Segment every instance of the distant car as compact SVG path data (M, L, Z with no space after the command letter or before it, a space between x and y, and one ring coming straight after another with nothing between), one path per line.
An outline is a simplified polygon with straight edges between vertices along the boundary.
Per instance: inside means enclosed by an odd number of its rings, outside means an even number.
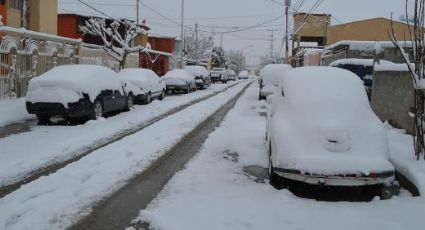
M289 70L283 73L283 79L279 87L279 92L266 98L269 105L266 127L269 152L269 172L271 183L287 183L293 181L314 185L337 186L341 187L380 186L394 181L395 170L388 158L389 150L386 132L383 124L371 109L361 80L354 74L346 70L330 67L302 67Z
M226 68L213 68L211 72L210 71L211 80L213 83L218 82L227 83L228 79L228 72L224 69Z
M120 79L130 83L132 85L137 89L126 87L129 95L133 95L136 103L143 103L148 104L153 100L151 99L157 98L161 100L165 97L166 87L165 81L159 77L156 73L149 69L133 68L127 68L129 69L124 69L119 72L118 76Z
M247 70L243 70L239 73L238 78L241 79L248 79L248 75L249 75Z
M289 65L285 64L269 64L264 67L260 72L259 83L260 87L259 94L259 100L265 100L268 95L272 95L278 86L279 82L282 77L284 72L293 68Z
M127 109L131 106L131 100L129 104L122 83L115 72L103 66L89 65L61 65L50 70L38 77L31 79L26 97L26 105L27 111L31 114L35 114L42 124L48 123L51 117L60 115L66 118L88 117L95 119L102 117L105 113Z
M170 71L169 71L163 78L166 84L167 91L171 91L175 93L178 92L190 93L190 91L195 90L196 90L197 87L195 82L195 78L188 70L180 69L174 69Z
M189 71L195 77L195 81L198 88L201 89L205 89L211 85L211 79L209 74L205 67L201 66L186 66L185 69Z
M227 70L228 74L228 79L229 81L233 81L237 80L237 78L236 74L234 70L229 69Z
M359 78L363 80L365 88L367 92L369 100L371 98L371 94L373 78L374 65L376 64L374 59L357 59L351 58L349 59L342 59L336 60L329 64L329 66L334 67L336 67L348 70L356 74ZM379 64L395 64L391 62L386 60L380 60Z

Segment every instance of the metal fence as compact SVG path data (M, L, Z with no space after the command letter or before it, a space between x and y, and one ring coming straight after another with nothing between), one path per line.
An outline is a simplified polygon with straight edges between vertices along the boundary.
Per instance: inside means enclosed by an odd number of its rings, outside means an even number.
M0 99L21 97L26 95L30 79L41 74L58 65L69 64L74 64L78 63L78 48L79 40L62 38L62 37L44 34L23 29L18 29L2 26L0 28Z

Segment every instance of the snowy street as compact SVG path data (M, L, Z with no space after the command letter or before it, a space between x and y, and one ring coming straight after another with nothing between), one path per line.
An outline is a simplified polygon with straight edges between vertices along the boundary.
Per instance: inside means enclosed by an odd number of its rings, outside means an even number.
M135 219L129 230L148 224L152 229L224 229L345 229L349 230L368 229L410 229L415 230L425 222L421 216L425 209L425 200L421 197L412 197L406 189L390 200L382 200L376 199L370 202L327 202L297 197L287 190L275 190L261 174L250 173L252 166L267 167L266 148L264 138L265 116L266 106L265 102L256 100L258 89L256 85L252 85L229 113L218 129L210 135L197 156L180 172L173 177L163 190L145 210L141 210L139 217Z
M97 202L111 195L133 177L147 168L169 149L194 128L240 92L251 81L245 81L215 96L193 105L181 111L167 117L136 133L126 137L121 140L96 150L85 157L64 167L51 175L43 177L23 186L12 193L0 199L0 229L23 229L34 227L38 229L63 229L68 227L90 212L91 208ZM41 211L40 204L46 204ZM172 129L173 133L168 132Z
M83 155L118 139L133 132L138 130L164 116L169 115L183 106L197 101L201 99L215 94L223 90L227 85L218 84L207 90L200 91L187 95L181 95L166 97L162 102L156 101L148 105L135 106L134 110L120 114L116 116L98 121L90 121L83 125L71 126L65 126L61 125L53 126L37 126L33 124L29 131L0 138L0 155L3 159L0 163L0 187L18 182L31 176L31 174L37 174L37 170L53 165L58 164L73 158ZM36 137L38 141L31 141ZM59 164L59 168L64 166ZM31 152L27 152L30 148Z

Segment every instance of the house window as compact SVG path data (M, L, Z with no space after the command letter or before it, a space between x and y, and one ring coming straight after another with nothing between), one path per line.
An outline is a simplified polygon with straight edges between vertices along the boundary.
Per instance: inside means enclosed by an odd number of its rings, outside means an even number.
M23 10L22 9L23 5L23 1L25 0L9 0L9 7L8 5L9 9Z

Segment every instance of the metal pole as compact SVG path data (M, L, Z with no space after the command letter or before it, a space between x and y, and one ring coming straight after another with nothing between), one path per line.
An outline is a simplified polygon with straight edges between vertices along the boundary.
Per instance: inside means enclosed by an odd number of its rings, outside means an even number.
M222 43L223 45L223 33L221 33L220 45L221 49L223 48Z
M138 26L139 24L139 4L140 0L136 0L136 10L137 14L136 12L137 16L136 15L137 18L136 22Z
M288 63L289 53L289 42L288 25L288 11L291 4L291 1L289 0L285 0L285 14L286 18L285 33L285 63Z
M198 25L196 22L195 27L195 49L196 65L198 65L199 54L198 49L199 48L198 43Z
M239 74L239 50L237 50L237 54L236 67L236 74Z
M274 44L274 31L277 31L275 30L269 30L271 33L270 53L269 56L270 54L270 59L273 63L273 58L274 54L273 56L274 45L273 42Z
M184 38L184 0L181 0L181 41L180 58L180 67L182 70L184 66L183 61L183 52L185 43Z

